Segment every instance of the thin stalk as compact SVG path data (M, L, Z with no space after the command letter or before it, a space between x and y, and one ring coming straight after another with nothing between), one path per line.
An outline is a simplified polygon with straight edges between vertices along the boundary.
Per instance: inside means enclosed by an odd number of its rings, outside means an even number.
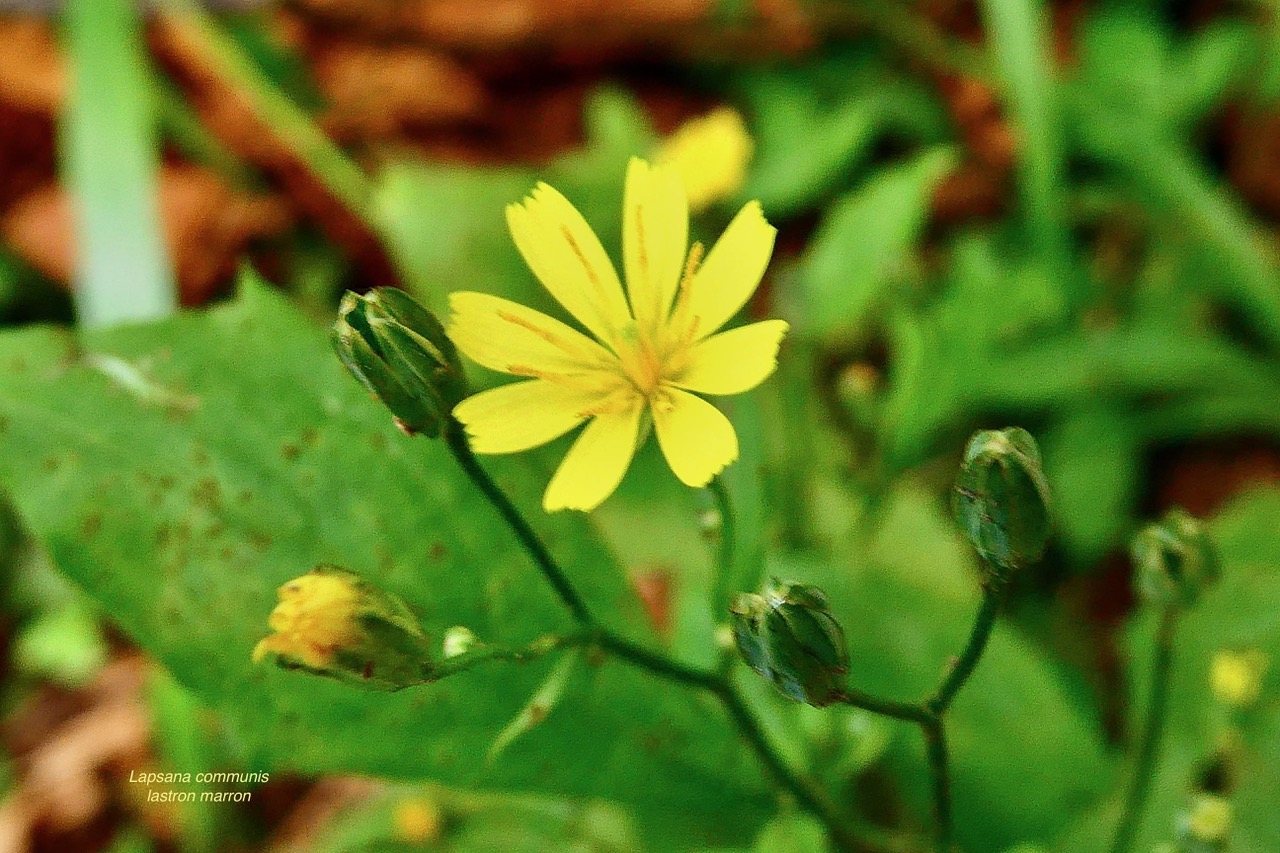
M566 576L529 524L478 462L459 423L453 421L445 429L446 444L463 469L503 518L569 610L586 630L580 635L616 657L670 681L709 692L722 703L734 724L779 786L793 795L801 806L822 821L837 849L851 851L863 848L830 799L813 781L793 771L776 751L725 673L692 667L663 654L645 648L600 626ZM488 659L521 659L517 654L494 650L488 653Z
M850 851L858 849L862 846L824 791L807 778L793 772L768 742L765 735L738 692L727 679L719 679L712 691L719 699L743 736L773 776L776 783L794 796L800 805L823 822L836 849Z
M523 663L538 659L557 650L581 646L595 638L591 631L581 631L576 633L564 635L550 635L539 639L527 646L515 649L486 645L444 660L432 667L429 677L425 683L431 683L490 662L499 661Z
M927 757L930 765L933 784L933 795L936 826L936 848L939 853L950 853L953 841L953 827L949 765L944 722L941 716L935 716L920 725L925 739Z
M983 600L965 647L953 667L944 680L933 697L924 704L933 713L940 714L948 708L957 693L972 674L986 647L995 623L996 616L1003 601L1006 584L999 582L984 585Z
M1156 759L1167 715L1170 675L1173 656L1173 637L1177 610L1167 606L1161 614L1156 636L1148 706L1144 729L1134 769L1134 773L1111 849L1111 853L1126 853L1131 849L1145 802L1149 793Z
M450 450L468 476L500 514L568 609L580 624L596 625L587 606L540 539L521 514L483 468L472 451L460 424L452 420L445 430L445 439Z
M883 716L922 724L933 718L933 714L922 703L909 703L883 699L856 689L844 689L839 699L842 703Z
M706 485L714 500L719 519L719 547L717 553L718 566L717 567L719 584L723 584L732 575L735 556L736 530L736 518L728 489L721 476L717 475Z

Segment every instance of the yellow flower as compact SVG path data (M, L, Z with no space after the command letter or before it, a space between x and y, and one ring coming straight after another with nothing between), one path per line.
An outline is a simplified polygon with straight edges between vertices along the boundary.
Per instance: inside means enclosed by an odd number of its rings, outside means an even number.
M1213 692L1217 699L1225 704L1243 708L1252 705L1258 698L1262 689L1262 682L1268 667L1267 655L1263 652L1255 649L1241 652L1219 651L1212 660L1210 678Z
M615 490L651 425L673 473L688 486L702 487L739 455L734 427L715 406L695 394L730 395L753 389L772 373L786 322L766 321L714 334L740 310L757 288L771 255L776 230L765 221L758 202L746 204L703 260L701 245L688 246L688 204L676 170L633 159L628 167L623 206L623 253L626 293L604 248L579 212L555 189L540 183L522 203L507 207L507 221L517 247L542 285L595 339L549 316L501 298L474 292L452 293L449 335L464 354L487 368L529 379L473 395L453 409L478 454L516 453L549 442L589 420L552 479L542 500L545 510L594 509Z
M674 166L683 181L690 209L697 212L719 201L731 198L741 191L746 179L746 170L753 151L753 143L739 114L731 108L721 107L704 116L687 121L659 146L656 159L661 164Z
M337 650L353 643L359 635L357 623L359 596L357 589L344 575L312 573L291 580L278 589L279 602L270 615L267 624L275 633L260 641L252 652L255 663L269 654L281 655L312 669L321 669L330 665Z

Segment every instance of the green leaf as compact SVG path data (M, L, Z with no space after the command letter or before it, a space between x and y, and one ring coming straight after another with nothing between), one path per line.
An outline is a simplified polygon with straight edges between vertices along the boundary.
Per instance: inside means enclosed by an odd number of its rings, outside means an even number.
M611 659L593 659L569 678L557 712L516 741L489 767L484 752L555 665L556 656L527 664L493 663L422 688L375 695L302 674L249 664L280 584L322 562L351 569L410 603L431 638L460 623L488 642L513 647L570 626L567 614L493 510L468 483L440 443L404 437L338 364L320 331L270 291L251 284L235 303L148 326L125 327L74 341L58 330L28 329L0 335L0 477L24 523L64 571L189 690L221 713L252 768L306 772L337 771L435 779L446 783L613 799L636 811L651 846L661 849L703 842L743 843L756 832L771 799L760 767L715 702ZM538 507L546 469L537 454L484 461L546 538L565 570L602 619L643 640L638 607L615 564L578 514L544 515ZM129 364L147 380L139 387L96 367L103 355Z
M1068 240L1063 221L1064 147L1059 99L1054 74L1053 46L1047 12L1041 0L987 0L980 4L1002 80L1002 86L1019 139L1018 179L1030 235L1039 255L1062 281L1073 282L1067 266Z
M1141 436L1127 412L1111 407L1099 406L1079 409L1044 435L1045 469L1053 497L1054 518L1058 535L1078 566L1089 566L1121 542L1119 538L1133 527L1133 508L1142 483Z
M828 849L825 833L821 824L811 816L803 814L790 814L771 821L760 834L752 848L752 853L822 853Z
M878 172L862 187L838 200L827 212L796 271L804 312L804 331L821 336L858 328L882 302L889 301L894 285L901 280L925 221L933 188L954 165L954 153L945 149L934 149L910 161Z

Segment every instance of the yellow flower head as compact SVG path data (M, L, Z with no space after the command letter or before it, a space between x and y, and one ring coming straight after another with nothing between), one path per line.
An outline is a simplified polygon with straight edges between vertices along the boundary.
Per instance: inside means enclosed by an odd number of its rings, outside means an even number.
M1264 652L1255 649L1241 652L1229 651L1218 651L1212 660L1210 678L1213 693L1218 700L1226 704L1238 707L1248 707L1257 701L1262 689L1262 682L1268 667L1268 660Z
M741 191L746 179L747 167L753 151L753 143L739 114L731 108L721 107L705 115L685 122L658 148L657 159L660 164L669 164L677 170L685 188L690 209L697 212L717 202L731 198Z
M782 320L760 322L717 334L755 292L771 256L776 230L765 221L758 202L746 204L703 260L701 245L688 246L688 203L677 170L633 159L628 167L623 206L623 251L626 291L601 243L578 211L555 189L540 183L522 203L507 207L507 221L517 247L541 284L593 337L539 312L501 298L473 292L452 293L449 335L464 354L487 368L529 379L475 394L452 411L465 428L477 453L512 453L545 444L589 420L549 484L542 503L547 511L595 508L615 490L651 424L672 471L687 485L701 487L739 455L734 427L717 408L696 394L731 395L753 389L774 371L779 344L788 327Z
M278 589L279 602L268 618L268 626L275 632L258 643L253 652L254 662L260 661L269 654L276 654L317 670L328 667L339 649L352 644L359 635L358 622L359 592L348 578L340 574L324 574L314 572L291 580Z

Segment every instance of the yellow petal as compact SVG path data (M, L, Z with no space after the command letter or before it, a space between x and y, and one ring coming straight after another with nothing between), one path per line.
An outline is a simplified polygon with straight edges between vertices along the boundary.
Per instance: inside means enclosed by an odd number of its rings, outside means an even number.
M466 399L454 409L454 416L464 424L472 448L476 453L495 454L518 452L542 445L568 432L587 418L593 405L599 404L601 392L594 388L539 379L518 382L481 392Z
M616 270L588 223L565 197L545 183L539 183L523 203L509 205L506 211L509 228L518 249L537 278L568 312L601 340L609 344L616 340L618 332L631 319Z
M692 487L703 487L717 474L738 457L738 442L732 425L724 415L710 403L685 391L665 387L653 407L654 423L660 446L672 470L683 483Z
M644 407L642 398L634 394L624 405L596 416L587 426L572 447L551 480L543 499L544 509L549 512L565 509L591 511L613 493L622 479L636 450L640 419Z
M748 163L752 153L753 143L740 115L731 108L721 107L708 114L685 122L660 147L657 159L664 163L671 163L678 170L686 191L690 208L695 211L701 210L718 201L730 198L740 192L745 182Z
M477 292L455 292L450 295L451 316L447 333L460 351L481 365L501 372L529 376L548 374L574 374L602 369L616 363L616 358L597 343L569 326L542 313L505 299Z
M639 326L651 335L666 318L681 277L688 241L688 207L679 175L674 168L650 165L640 158L632 158L628 167L624 197L623 248L627 289L632 310Z
M695 345L689 356L689 366L673 381L676 386L704 394L721 395L737 394L750 390L764 381L776 368L778 347L789 327L785 321L772 320L752 324L715 335Z
M681 316L682 323L692 324L693 338L699 340L708 337L731 319L757 289L772 253L776 230L765 220L759 203L753 201L744 206L722 234L693 278L688 295L687 317Z

